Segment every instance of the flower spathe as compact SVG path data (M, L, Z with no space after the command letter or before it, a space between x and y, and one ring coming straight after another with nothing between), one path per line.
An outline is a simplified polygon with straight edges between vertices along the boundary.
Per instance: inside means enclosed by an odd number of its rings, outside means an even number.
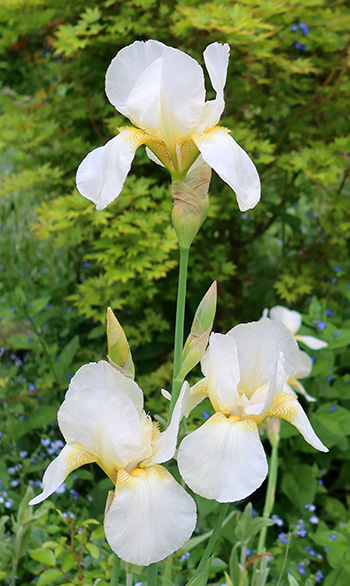
M67 443L59 455L48 467L43 478L43 492L29 502L33 505L40 503L54 492L72 471L87 463L96 462L110 478L115 485L115 490L109 496L105 514L104 526L106 537L113 551L124 561L143 566L159 561L177 550L190 538L196 524L196 509L194 501L161 464L174 456L179 423L184 412L189 391L188 385L184 385L174 409L171 425L162 433L143 409L143 393L135 382L118 371L105 361L82 366L71 380L65 399L58 412L58 424Z
M191 389L193 397L192 405L208 396L216 412L202 426L183 439L178 450L178 464L181 476L193 491L204 497L222 502L232 502L245 498L260 486L268 472L267 461L259 435L258 426L268 417L277 416L293 424L313 447L324 452L328 451L316 435L293 390L285 384L295 368L298 357L298 348L294 338L288 329L278 321L264 319L257 322L238 325L226 334L211 334L208 348L201 362L204 379Z
M228 129L217 126L225 106L224 95L229 54L229 45L216 43L209 45L204 52L204 60L216 96L214 100L206 101L203 70L196 60L181 51L154 40L135 42L119 51L108 68L106 75L106 94L112 105L132 122L135 126L119 128L119 134L108 142L89 153L77 170L77 187L81 194L96 204L97 209L102 209L109 205L120 193L130 169L137 148L144 144L150 159L166 167L174 179L183 179L193 163L206 161L235 192L240 210L244 211L254 207L260 199L260 180L254 164L245 152L230 135Z

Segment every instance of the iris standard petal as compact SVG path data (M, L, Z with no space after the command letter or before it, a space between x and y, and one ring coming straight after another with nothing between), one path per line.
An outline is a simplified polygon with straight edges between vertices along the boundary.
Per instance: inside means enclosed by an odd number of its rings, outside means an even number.
M216 99L205 103L204 125L198 129L198 132L202 132L211 128L217 124L221 116L225 106L224 97L224 89L226 82L226 80L230 49L228 44L213 43L207 47L203 54L206 67L208 71L211 83L216 93Z
M276 306L270 309L269 314L270 319L279 320L294 334L300 329L302 321L302 317L300 313L294 310L291 310L285 307L281 306Z
M232 336L212 333L209 339L209 346L201 362L202 371L205 376L207 381L209 397L216 411L226 411L230 412L237 396L237 389L240 379L240 370L238 360L236 344Z
M173 150L177 141L183 137L187 137L196 131L203 112L205 97L204 78L203 71L197 61L181 51L170 47L165 47L162 55L149 66L140 76L130 92L127 102L127 107L130 118L134 124L160 139L164 140L168 147Z
M97 456L78 445L66 445L62 450L57 458L50 463L43 477L43 489L42 493L32 499L28 504L32 505L38 504L44 500L56 491L70 473L79 467L85 464L99 461Z
M255 207L260 199L260 181L258 173L254 164L247 154L234 140L229 134L227 129L219 127L216 127L206 132L199 134L194 134L192 138L203 157L204 161L210 165L223 180L235 191L239 208L242 212Z
M299 341L303 343L308 347L313 350L317 350L322 349L328 346L328 343L315 337L311 336L297 335L296 338Z
M180 423L189 405L190 393L190 388L188 383L186 380L182 386L182 387L174 408L170 422L166 430L161 433L154 443L154 447L156 448L157 452L155 456L155 462L160 464L169 460L173 457L176 449L178 432Z
M192 490L203 497L221 502L234 502L245 498L257 489L263 483L268 471L267 460L259 436L257 425L252 419L242 420L235 416L226 418L222 413L216 413L205 422L201 427L184 438L180 445L178 453L178 465L181 476Z
M162 42L152 40L145 41L136 41L132 44L120 50L110 64L106 73L106 95L113 106L122 114L129 117L129 112L127 107L127 103L130 93L135 85L141 74L156 60L164 53L165 46Z
M235 326L235 327L227 333L234 338L237 346L241 377L240 389L250 399L255 390L267 383L269 383L279 352L282 352L284 360L283 368L287 376L291 375L295 368L298 356L298 347L294 337L291 333L280 321L267 319Z
M178 549L190 538L196 523L196 507L194 501L163 466L158 466L142 469L138 468L130 474L122 470L118 474L114 498L106 512L104 525L107 541L114 552L124 561L141 566L145 566L163 559Z
M316 449L324 452L328 452L328 448L326 448L317 436L312 427L306 414L295 396L283 392L279 397L276 398L268 415L269 416L275 416L284 419L296 427L307 442Z
M118 197L122 189L127 176L130 170L137 148L147 140L147 136L141 131L131 128L123 128L118 135L109 141L103 146L95 149L87 155L78 168L76 178L76 185L79 192L85 197L96 204L97 211L103 209Z
M120 390L124 392L131 400L139 414L143 409L143 404L144 400L142 391L135 381L125 376L109 364L107 361L102 360L97 363L93 362L81 367L72 378L65 396L66 399L72 395L85 389L90 388L94 389L97 395L100 389L105 388Z
M124 467L135 460L139 461L144 458L149 446L144 446L141 441L140 416L130 398L119 388L103 387L103 380L101 386L84 389L67 397L61 406L58 413L58 424L68 444L79 443L87 450L95 454L99 457L106 472L111 478L115 477L116 467Z

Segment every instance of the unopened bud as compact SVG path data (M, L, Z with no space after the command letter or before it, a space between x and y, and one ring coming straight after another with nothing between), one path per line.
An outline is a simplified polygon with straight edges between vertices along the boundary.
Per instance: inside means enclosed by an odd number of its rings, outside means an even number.
M108 359L111 365L130 378L134 378L135 371L130 349L126 336L119 322L110 307L107 308L107 329L108 351Z
M173 181L172 186L172 193L174 204L172 214L172 220L174 228L176 232L180 247L188 249L206 217L209 204L208 192L211 175L211 168L205 162L188 173L183 181L177 180Z
M190 333L185 344L182 355L182 363L180 371L176 378L183 380L190 371L199 363L203 356L206 349L212 328L216 310L217 292L217 286L215 280L200 303L195 314Z
M268 417L265 421L267 435L271 445L273 446L278 444L280 436L280 419L277 417Z

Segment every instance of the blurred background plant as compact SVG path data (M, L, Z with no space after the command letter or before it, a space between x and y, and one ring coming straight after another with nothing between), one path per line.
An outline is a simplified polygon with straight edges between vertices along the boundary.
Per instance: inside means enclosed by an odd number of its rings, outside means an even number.
M240 322L258 319L265 307L282 304L304 313L302 333L324 338L330 346L315 355L312 374L304 385L317 402L307 407L312 424L331 453L317 455L288 424L283 424L275 524L268 532L270 583L292 584L290 576L306 585L347 586L350 582L349 536L350 334L350 265L349 258L350 196L349 79L350 11L347 0L254 0L184 1L132 0L115 1L3 0L0 9L0 170L0 352L2 364L0 378L1 423L0 434L0 579L10 585L80 584L109 583L112 561L100 524L109 481L102 478L97 467L84 467L69 478L59 494L30 514L25 505L48 463L62 446L55 415L71 377L81 364L106 357L105 310L110 304L128 336L137 370L136 377L147 396L146 409L164 416L167 407L158 390L170 384L177 273L176 239L170 222L172 204L167 174L139 150L122 194L108 209L99 212L73 189L76 168L86 154L112 137L125 120L115 112L104 95L104 71L119 49L137 39L154 38L181 49L202 62L202 52L211 41L229 42L231 54L226 91L226 108L222 122L255 161L262 179L262 202L253 210L241 215L231 190L214 176L211 184L209 214L191 250L187 332L197 304L214 279L218 281L218 309L214 330L224 332ZM238 585L232 562L237 554L248 580L254 562L255 537L248 542L240 527L243 505L236 505L217 545L208 581ZM189 581L216 514L217 504L197 498L200 518L195 540L174 559L173 583ZM265 485L252 498L254 509L262 512ZM196 409L189 426L207 416L205 403Z

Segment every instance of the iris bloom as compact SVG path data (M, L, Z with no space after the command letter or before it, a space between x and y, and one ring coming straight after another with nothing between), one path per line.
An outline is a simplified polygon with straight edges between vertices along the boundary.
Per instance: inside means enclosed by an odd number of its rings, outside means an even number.
M209 45L204 52L204 61L216 96L214 100L206 101L206 96L203 70L196 60L181 51L154 40L135 42L119 51L106 72L106 95L116 110L128 118L135 127L119 127L119 134L108 142L89 153L78 168L77 177L77 187L81 194L96 204L97 209L104 209L120 194L138 146L145 145L149 158L168 169L174 180L183 180L191 165L205 161L236 192L239 208L243 211L254 207L260 199L260 183L258 174L251 159L229 134L228 129L217 125L225 107L224 92L229 55L229 46L216 43Z
M65 399L58 412L58 423L67 443L59 455L48 467L43 478L43 492L29 502L33 505L39 503L52 494L61 484L70 472L87 463L96 462L115 484L115 492L111 493L107 503L104 525L107 540L116 554L125 561L139 565L148 565L164 558L178 549L190 538L196 522L196 510L194 501L161 464L174 456L179 423L182 417L189 388L184 385L175 407L169 427L162 434L143 409L143 393L136 383L119 372L105 361L82 366L71 380Z
M311 349L314 350L318 350L327 347L328 343L315 337L306 335L297 335L302 323L302 317L300 313L282 306L275 306L268 311L265 310L264 314L265 318L269 314L270 319L281 321L294 335L297 341L301 342Z
M191 389L193 398L192 405L207 396L216 412L202 426L184 438L180 445L178 453L178 464L181 475L192 490L204 497L222 502L230 502L240 500L248 496L260 486L268 472L267 460L259 435L258 426L268 417L279 417L288 421L296 427L307 442L320 451L328 451L316 435L293 390L285 384L295 369L298 357L298 349L295 339L287 328L277 320L264 319L259 321L236 326L225 335L211 334L209 346L201 362L204 379Z

